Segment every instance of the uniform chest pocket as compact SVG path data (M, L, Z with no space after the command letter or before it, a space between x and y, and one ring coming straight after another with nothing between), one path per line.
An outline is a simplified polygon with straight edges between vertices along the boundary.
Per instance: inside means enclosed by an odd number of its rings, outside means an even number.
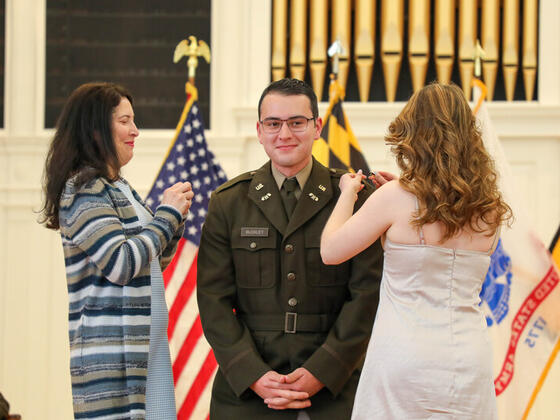
M350 262L348 261L338 265L327 265L323 264L320 254L320 233L306 232L305 237L305 245L307 272L308 281L310 286L338 286L347 284L351 273Z
M277 264L277 239L276 232L270 229L268 237L246 237L236 236L232 237L232 252L235 269L235 276L238 287L245 288L268 288L273 287L276 282Z

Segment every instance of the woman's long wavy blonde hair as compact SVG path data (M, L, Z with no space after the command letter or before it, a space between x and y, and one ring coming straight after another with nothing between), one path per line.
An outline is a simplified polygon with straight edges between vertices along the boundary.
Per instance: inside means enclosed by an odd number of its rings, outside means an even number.
M390 125L385 140L389 145L402 172L399 181L403 188L416 196L422 205L411 222L417 228L429 223L439 222L444 225L445 233L442 242L453 237L467 226L475 232L487 232L490 237L503 222L511 223L512 215L511 209L503 200L497 184L497 175L493 161L484 147L480 132L476 126L475 118L460 88L453 84L447 85L433 83L414 93L400 114Z

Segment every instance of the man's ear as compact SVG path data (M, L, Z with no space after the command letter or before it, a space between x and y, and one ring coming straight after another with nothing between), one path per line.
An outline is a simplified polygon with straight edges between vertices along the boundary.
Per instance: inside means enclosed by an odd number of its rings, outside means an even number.
M261 136L263 135L262 128L262 127L259 121L256 122L256 127L257 135L259 142L260 143L262 144Z
M320 137L323 126L323 123L321 117L317 117L315 121L315 138L313 139L317 140Z

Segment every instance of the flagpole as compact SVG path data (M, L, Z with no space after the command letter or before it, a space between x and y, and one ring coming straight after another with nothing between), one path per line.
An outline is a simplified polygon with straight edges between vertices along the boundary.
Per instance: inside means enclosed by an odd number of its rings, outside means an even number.
M483 60L486 56L485 52L481 46L479 39L477 39L474 51L474 73L475 77L479 79L481 78L482 68L482 62Z
M205 339L202 330L196 302L196 264L202 226L207 213L210 195L218 186L227 181L227 177L207 144L205 137L205 128L198 101L198 91L194 84L199 55L210 62L210 51L206 43L191 36L176 45L173 60L176 64L183 56L187 56L188 78L185 84L186 101L169 148L146 199L146 203L154 209L158 206L165 190L177 181L190 182L196 192L196 198L193 202L185 221L185 231L177 246L177 252L163 274L166 299L169 309L168 339L174 379L174 388L177 411L177 419L184 420L191 418L207 419L209 415L210 399L213 378L218 367L211 348Z
M321 163L327 167L345 169L352 172L356 170L360 169L365 173L369 172L369 168L360 148L359 144L342 109L342 104L345 94L344 89L338 81L339 57L343 50L342 44L337 39L328 49L328 54L332 59L332 71L330 75L329 98L329 104L323 119L323 125L320 138L313 144L313 156Z
M328 56L332 58L332 70L330 76L331 81L329 87L329 101L331 104L333 99L336 94L336 81L338 80L339 68L339 57L344 51L342 44L338 38L330 46L327 51Z
M344 49L338 37L331 45L328 49L327 53L332 59L332 70L330 75L329 98L329 107L331 107L334 98L337 94L342 98L344 97L343 88L337 83L338 79L339 69L339 59L340 55L344 53Z
M485 99L487 95L487 89L485 85L481 80L482 66L482 62L485 57L485 52L482 48L479 40L477 38L473 56L474 62L474 79L471 80L471 88L478 86L481 92L473 109L473 114L477 115L477 112Z

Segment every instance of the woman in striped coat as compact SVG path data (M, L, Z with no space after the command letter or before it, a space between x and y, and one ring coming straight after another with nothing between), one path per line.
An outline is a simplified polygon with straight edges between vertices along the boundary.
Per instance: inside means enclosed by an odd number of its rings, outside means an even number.
M120 168L130 161L138 131L134 121L131 95L121 86L110 83L89 83L79 87L70 96L60 115L46 161L44 177L45 203L43 209L44 222L49 229L60 230L64 252L69 298L69 317L70 361L74 414L76 419L176 419L171 364L166 332L168 316L161 272L173 257L193 195L190 184L179 182L165 191L160 205L153 214L135 191L120 175Z

